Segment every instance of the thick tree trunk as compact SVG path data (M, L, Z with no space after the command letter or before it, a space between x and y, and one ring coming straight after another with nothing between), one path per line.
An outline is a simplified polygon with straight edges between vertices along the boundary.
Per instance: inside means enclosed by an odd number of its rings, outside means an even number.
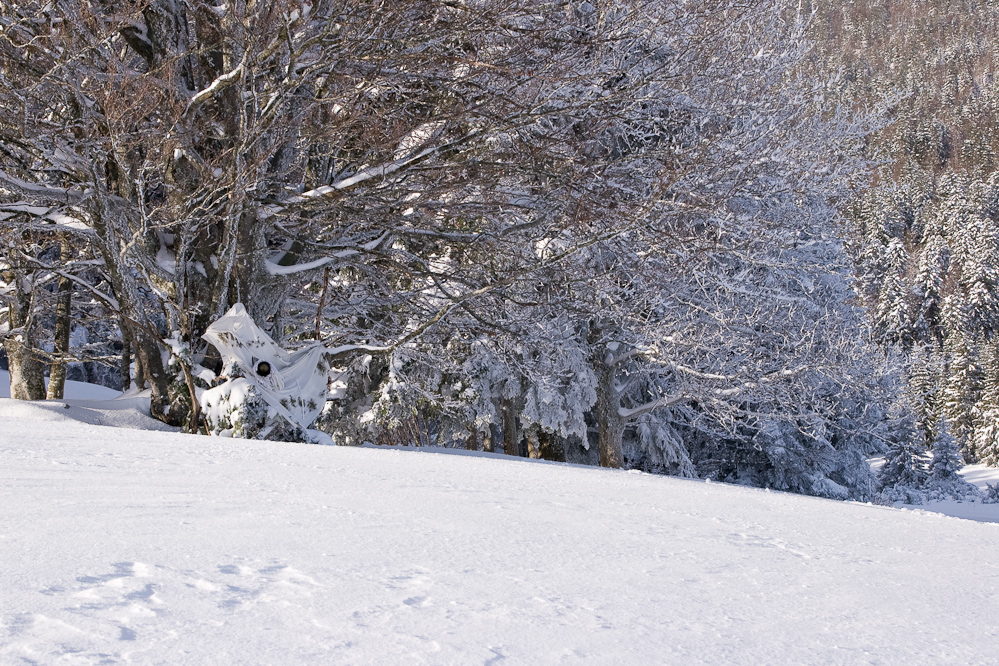
M71 310L73 286L72 281L65 277L60 277L58 284L53 349L56 359L50 366L49 382L47 392L47 399L63 399L67 368L66 357L70 352ZM73 250L68 238L64 237L61 243L61 260L64 265L72 260Z
M598 437L599 465L603 467L619 468L623 467L623 460L622 441L625 423L619 414L620 399L615 390L614 381L614 367L603 367L599 373L597 391L597 401L595 407L595 415L598 426Z
M603 467L618 468L623 467L622 437L624 429L623 424L620 420L598 418L599 448L599 465Z
M126 230L130 228L126 221L124 212L112 207L113 200L104 193L106 198L98 200L99 208L95 211L94 220L100 250L105 262L114 293L118 300L121 316L129 322L133 339L133 352L145 378L136 375L137 382L148 381L151 390L150 403L150 415L168 424L178 426L183 424L187 414L171 414L168 376L163 365L160 334L146 316L143 298L135 282L136 269L132 266L140 261L119 250L120 238L126 237ZM142 248L138 242L132 252L145 252L149 258L154 257L159 246L158 242Z
M103 252L114 290L118 296L123 316L129 320L132 334L132 350L136 359L136 380L141 390L148 383L151 390L150 403L150 415L171 425L181 425L186 415L170 413L169 380L164 368L161 353L161 342L142 312L141 297L131 280L121 275L124 267L117 265L115 252Z
M187 415L171 413L170 406L169 381L164 369L161 355L159 342L145 331L136 331L135 353L141 363L145 379L149 384L151 390L150 401L150 413L153 417L171 425L180 426L184 421Z
M119 369L122 385L122 390L127 391L131 387L132 337L127 325L123 319L119 319L122 341L122 345Z
M22 335L6 339L4 344L8 357L8 363L10 378L10 394L12 398L20 400L41 400L45 398L44 372L44 365L34 356L31 343L16 339Z
M503 400L502 405L504 449L504 453L508 455L520 456L520 434L517 425L517 416L515 406L512 400Z
M492 429L492 425L489 425L486 431L482 435L482 450L485 452L494 452L494 441Z
M25 281L20 274L15 273L14 281L19 291L9 303L9 323L11 329L23 329L22 333L7 337L3 343L7 352L10 377L10 394L12 398L22 400L41 400L45 398L44 365L33 352L36 346L35 333L36 326L30 314L32 305L32 294L20 292L20 287Z
M566 453L565 440L559 435L555 433L549 433L541 429L538 434L539 442L540 456L542 459L559 462L566 462Z

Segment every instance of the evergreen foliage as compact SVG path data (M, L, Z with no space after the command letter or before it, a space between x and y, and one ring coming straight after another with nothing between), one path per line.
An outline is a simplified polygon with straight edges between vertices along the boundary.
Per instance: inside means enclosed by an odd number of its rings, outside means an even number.
M879 470L877 479L879 491L891 491L912 493L923 485L928 476L927 455L926 447L921 444L921 436L910 419L904 419L899 422L884 457L884 464Z
M955 437L951 433L951 428L946 418L942 418L937 425L935 435L932 445L932 458L929 468L929 476L924 487L928 498L933 499L953 498L958 500L979 498L979 490L967 482L957 473L964 465Z
M935 481L948 481L957 477L957 473L963 466L963 462L960 456L956 440L952 434L949 422L944 417L937 425L935 437L932 444L932 459L929 469L930 477Z
M923 396L917 406L922 431L930 432L941 414L946 414L965 462L977 460L984 442L994 436L985 404L977 408L983 384L996 381L996 367L980 367L977 361L995 337L999 323L999 209L997 203L999 128L999 89L996 82L999 53L993 36L999 31L999 6L984 0L953 1L949 0L861 0L848 3L815 3L816 58L831 69L836 62L843 67L843 75L830 84L829 94L855 105L890 99L892 107L888 122L873 136L869 154L885 158L874 183L857 197L850 208L854 239L851 248L859 274L859 289L872 314L878 338L886 345L896 345L909 355L908 368L911 383ZM939 370L931 380L925 371L928 355Z

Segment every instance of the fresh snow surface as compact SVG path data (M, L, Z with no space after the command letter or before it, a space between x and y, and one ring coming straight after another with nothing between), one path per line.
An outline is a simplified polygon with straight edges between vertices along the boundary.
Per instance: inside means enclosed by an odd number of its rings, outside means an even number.
M0 428L0 664L406 664L901 664L995 664L999 650L999 525L960 520L933 513L834 501L697 481L475 454L446 455L439 450L353 448L250 441L104 427L76 422L5 417Z

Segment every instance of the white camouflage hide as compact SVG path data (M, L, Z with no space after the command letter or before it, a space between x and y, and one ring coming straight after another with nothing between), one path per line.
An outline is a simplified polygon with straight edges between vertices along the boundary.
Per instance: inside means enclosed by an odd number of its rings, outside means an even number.
M321 413L325 405L327 394L327 370L322 358L323 346L318 343L293 352L284 350L256 325L242 304L238 303L210 326L202 337L218 349L229 375L240 374L255 387L257 392L275 412L306 431ZM212 393L224 388L220 386L205 393L202 399L203 408L210 412ZM262 361L270 365L270 373L263 377L259 372Z

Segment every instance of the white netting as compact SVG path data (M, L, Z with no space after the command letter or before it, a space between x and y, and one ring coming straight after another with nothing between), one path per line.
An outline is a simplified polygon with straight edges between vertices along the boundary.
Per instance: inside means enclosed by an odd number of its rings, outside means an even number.
M263 331L257 327L242 304L237 303L224 315L210 326L202 337L216 347L230 373L240 374L253 384L269 406L286 419L306 430L322 412L327 396L327 370L322 358L323 346L318 343L293 352L282 349Z

